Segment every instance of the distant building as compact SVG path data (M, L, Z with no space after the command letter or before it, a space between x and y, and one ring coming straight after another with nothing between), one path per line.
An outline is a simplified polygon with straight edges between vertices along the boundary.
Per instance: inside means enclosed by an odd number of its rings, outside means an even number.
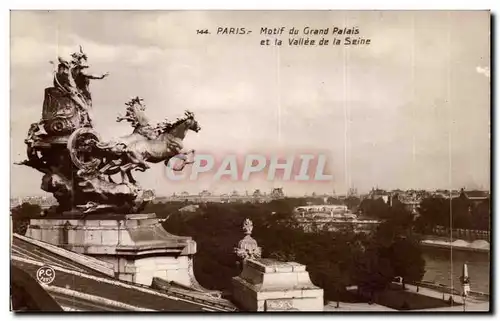
M460 192L457 190L445 190L439 189L437 190L431 194L431 196L436 197L441 197L447 199L452 199L460 197Z
M418 209L422 200L425 196L426 194L421 192L415 191L411 191L403 192L395 194L393 198L392 197L392 201L396 198L397 198L399 202L403 204L409 212L410 211L412 214L417 215L418 213Z
M461 195L462 195L469 200L474 201L480 201L488 199L490 197L489 192L486 191L474 190L467 191L463 189L461 191Z
M358 193L356 188L349 188L347 195L347 197L357 197Z
M195 203L243 203L247 202L254 203L259 203L268 202L274 199L281 198L282 193L282 189L274 189L270 194L263 193L257 188L251 196L246 191L244 195L240 195L236 190L228 194L224 193L219 195L213 194L206 190L204 190L197 194L192 195L186 192L181 193L180 195L174 194L169 197L161 197L162 201L179 201Z
M179 212L195 212L199 209L199 205L194 205L194 204L192 205L188 205L183 207L179 209Z
M333 231L349 226L353 228L355 232L361 232L365 233L373 231L377 227L380 222L377 220L370 220L360 219L354 214L344 205L313 205L311 206L299 206L294 209L294 213L298 222L304 230L310 232L314 231L313 226L321 229L324 228Z
M203 197L210 197L212 195L208 190L204 190L198 194L200 195L198 196Z
M460 197L462 197L471 202L473 207L478 205L482 202L489 199L490 195L489 192L485 191L475 190L465 191L467 190L462 189L460 193Z
M343 218L356 218L356 215L352 214L345 205L312 205L308 206L300 206L295 208L294 212L301 217L306 218L324 217L325 218L329 217L334 218L332 217Z
M376 188L375 190L373 187L368 196L368 198L374 200L381 199L386 203L388 203L389 200L391 195L390 193L384 190Z
M283 188L274 188L271 192L271 198L274 199L281 199L285 197L283 190Z

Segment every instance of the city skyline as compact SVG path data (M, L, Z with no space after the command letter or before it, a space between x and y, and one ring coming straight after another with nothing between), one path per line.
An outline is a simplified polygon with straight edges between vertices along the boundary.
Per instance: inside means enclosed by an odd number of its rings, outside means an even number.
M196 196L207 192L214 196L231 196L235 192L240 196L246 196L244 195L252 196L252 194L258 190L265 196L269 196L273 190L266 190L258 188L252 190L232 190L226 193L214 193L209 190L203 190L191 192L184 190L175 191L169 194L156 194L157 197L163 198L167 197L180 196L184 194L191 196ZM359 196L365 196L373 192L381 191L389 193L402 192L406 193L411 192L424 192L432 194L432 193L445 191L456 192L461 192L462 189L467 192L472 191L477 191L491 193L490 189L470 189L463 187L462 188L449 190L445 189L409 189L405 190L399 189L386 189L374 186L371 190L361 192L357 190L352 195ZM285 197L310 197L316 195L317 197L330 196L346 196L350 195L350 191L343 193L338 193L334 191L319 193L313 191L303 194L290 194L285 190L278 187L273 189L281 189L283 192ZM17 199L42 198L54 199L53 196L48 193L36 194L21 196L10 195L10 200Z

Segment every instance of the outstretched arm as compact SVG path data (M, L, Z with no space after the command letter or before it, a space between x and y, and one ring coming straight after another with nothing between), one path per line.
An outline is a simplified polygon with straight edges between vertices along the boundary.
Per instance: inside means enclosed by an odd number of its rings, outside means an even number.
M104 73L106 74L99 75L85 74L86 77L90 79L103 79L109 75L109 73Z

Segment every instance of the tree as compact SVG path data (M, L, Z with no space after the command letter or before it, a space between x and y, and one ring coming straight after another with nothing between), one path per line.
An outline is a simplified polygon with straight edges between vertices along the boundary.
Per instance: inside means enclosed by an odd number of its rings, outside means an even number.
M388 284L392 281L394 274L393 269L388 259L380 255L380 250L374 247L367 250L362 256L355 266L355 281L358 286L358 290L369 293L370 302L374 302L374 294L386 288Z
M472 211L472 205L470 201L464 197L459 197L452 200L451 205L451 210L448 214L448 224L444 226L449 227L450 216L452 223L452 228L456 228L471 229L473 228Z
M411 213L401 204L389 208L384 216L385 218L381 224L378 227L375 234L375 240L385 246L392 244L397 237L403 235L407 236L412 234L413 222L413 217Z
M478 205L473 207L472 214L473 218L474 228L479 230L488 231L490 230L490 224L491 208L490 199L488 198L479 203Z
M33 204L26 202L22 203L22 204L15 207L11 209L13 219L23 219L39 217L42 211L41 207L37 204Z
M420 204L419 212L420 216L417 220L416 225L419 232L424 233L430 233L435 226L449 226L449 201L441 197L429 197L423 199Z
M23 235L26 233L30 218L34 218L39 217L42 211L41 207L37 204L33 204L26 202L22 203L22 204L15 207L11 209L12 222L13 226L13 232L19 234Z
M425 262L423 258L423 253L417 235L412 232L413 226L413 218L411 214L402 204L396 204L387 211L386 219L381 223L372 237L369 245L370 249L367 253L364 261L368 260L370 269L366 268L357 273L375 273L380 274L372 277L368 277L368 281L361 279L361 284L375 292L383 288L383 281L391 282L394 277L399 276L403 277L403 288L405 282L410 281L412 282L421 280L424 274ZM383 272L378 270L383 268Z
M421 233L431 233L433 228L437 226L468 229L477 229L488 230L491 210L489 199L482 201L476 205L463 195L459 197L449 200L441 197L430 197L422 200L419 211L420 215L416 223L417 230Z
M311 268L309 266L308 269L311 274L311 280L314 284L328 292L328 298L336 301L338 307L347 286L350 285L350 280L349 273L346 273L339 264L330 260L323 260Z
M343 204L342 201L337 198L331 197L331 196L327 198L327 204L332 205L341 205Z
M386 203L385 203L383 199L379 198L374 200L370 199L365 199L360 203L359 208L364 215L370 217L379 219L383 219L387 218L388 210L389 212L390 206Z
M385 220L376 233L370 236L363 233L356 233L351 226L335 231L319 228L313 233L308 233L297 221L293 213L293 207L303 205L304 199L285 198L262 204L239 204L235 203L223 204L212 203L200 208L195 213L171 213L164 224L165 229L174 234L191 236L198 244L194 267L197 278L206 288L231 291L231 277L238 275L240 271L236 263L238 259L232 250L243 237L242 224L245 218L252 219L254 227L252 235L263 250L263 257L286 261L294 261L306 265L313 283L323 288L325 298L339 301L346 293L346 286L356 284L370 291L372 299L375 292L385 288L396 274L395 267L402 271L398 264L391 265L395 257L391 251L393 245L394 253L399 254L403 246L394 244L398 236L412 236L407 214L402 207L387 209L385 215L391 218Z
M405 283L410 282L421 281L425 273L425 261L422 255L422 250L418 242L415 239L399 237L389 248L389 256L395 275L403 277L403 288L405 288Z
M306 200L307 204L310 205L323 205L324 203L324 199L321 197L307 197Z
M187 201L189 200L186 200L182 201L177 201L153 203L149 203L143 211L145 213L154 213L156 214L158 218L164 218L173 213L177 211L181 208L194 203Z
M352 196L348 196L344 201L344 203L348 208L349 209L355 211L358 207L360 205L361 201L358 196L350 195Z
M316 284L323 287L326 298L339 299L343 293L346 286L352 284L356 253L360 253L365 234L357 234L352 231L344 230L336 232L324 230L319 230L315 233L307 233L297 223L292 212L294 206L302 201L295 199L281 199L269 203L257 204L207 204L206 208L201 208L195 213L188 215L181 213L174 213L168 217L164 224L166 230L177 235L190 235L197 242L199 249L195 257L195 273L199 282L208 288L228 291L232 290L231 277L241 273L236 264L237 259L232 250L243 236L241 228L244 218L250 218L253 222L254 227L252 237L256 239L263 250L263 257L272 258L284 261L294 261L306 265L312 280Z

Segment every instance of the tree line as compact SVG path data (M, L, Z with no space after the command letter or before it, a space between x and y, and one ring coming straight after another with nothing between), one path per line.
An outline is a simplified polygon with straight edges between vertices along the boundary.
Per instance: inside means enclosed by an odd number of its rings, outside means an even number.
M396 205L384 208L383 221L373 234L356 233L353 228L348 226L336 231L318 227L313 233L304 230L293 214L293 209L298 206L306 205L308 201L300 198L286 198L261 204L247 203L214 203L202 204L196 209L185 211L180 209L190 203L184 202L174 202L150 204L143 212L156 213L158 217L167 219L163 222L166 231L177 235L190 236L197 242L198 251L195 256L195 274L199 282L207 288L230 293L232 288L231 278L240 274L239 259L233 251L243 237L242 224L246 218L252 219L254 227L252 235L263 249L263 257L276 259L282 261L293 261L306 265L314 284L324 289L325 300L349 300L353 295L346 290L347 286L354 285L372 296L388 287L396 276L401 276L405 282L420 281L424 274L424 263L418 237L413 231L413 217L404 206ZM26 203L11 209L15 233L25 234L29 219L41 212L40 206ZM376 211L384 206L379 202L374 202ZM368 210L369 215L375 215L374 210Z
M385 220L373 234L355 233L352 227L347 227L337 231L318 229L314 233L306 232L295 219L292 211L295 206L305 205L301 199L281 199L262 204L211 203L203 205L195 212L186 213L178 211L169 214L157 210L158 216L169 216L164 223L164 228L172 234L192 236L198 247L194 267L197 278L201 284L208 288L231 292L231 278L240 274L239 258L234 254L234 249L243 237L242 224L245 218L252 219L254 227L252 235L263 249L263 257L276 259L282 261L294 261L306 265L314 284L324 289L326 300L344 300L352 295L346 291L346 286L355 285L372 295L387 288L396 276L401 276L406 281L420 281L423 277L425 264L418 238L411 232L411 215L402 207L392 208L394 219Z
M454 228L490 231L490 224L491 206L489 198L478 201L472 201L463 196L451 199L446 199L442 197L427 197L422 200L419 205L414 220L414 227L416 231L426 234L432 233L433 228L440 226L447 228ZM359 203L359 211L369 217L380 219L389 219L393 213L390 210L391 206L405 206L395 196L390 205L381 199L365 199Z

